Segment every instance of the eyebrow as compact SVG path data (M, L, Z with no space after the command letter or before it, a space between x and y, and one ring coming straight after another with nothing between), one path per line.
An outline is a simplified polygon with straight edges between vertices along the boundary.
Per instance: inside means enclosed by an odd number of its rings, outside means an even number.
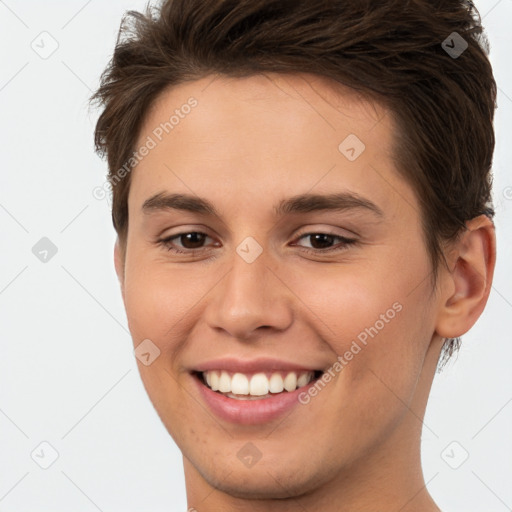
M373 202L355 193L349 192L342 192L330 194L300 194L280 201L273 209L274 213L277 217L295 213L306 213L320 211L343 211L355 209L364 209L380 217L384 216L383 211ZM168 210L174 209L213 216L221 218L221 216L213 204L204 198L187 194L170 194L161 192L147 199L142 206L142 211L148 214L155 211Z

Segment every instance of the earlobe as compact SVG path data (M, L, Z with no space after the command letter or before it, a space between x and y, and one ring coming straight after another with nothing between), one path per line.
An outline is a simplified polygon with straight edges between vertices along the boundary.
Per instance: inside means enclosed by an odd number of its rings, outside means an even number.
M463 335L473 326L481 314L487 302L491 288L494 271L496 255L496 245L494 223L487 217L482 215L466 223L467 229L461 236L451 251L452 257L452 270L446 270L442 278L445 282L441 289L446 291L442 293L440 307L441 308L436 326L436 332L444 338L455 338Z

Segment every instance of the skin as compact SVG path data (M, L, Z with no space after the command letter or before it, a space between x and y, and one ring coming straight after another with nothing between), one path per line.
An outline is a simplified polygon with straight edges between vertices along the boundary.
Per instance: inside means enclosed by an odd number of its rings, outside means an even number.
M419 203L411 186L398 174L391 154L395 128L390 112L316 76L267 74L235 79L211 76L164 91L151 108L140 132L139 145L192 95L199 103L132 171L127 240L116 243L115 262L134 346L149 338L162 353L149 367L137 362L144 385L159 417L183 453L188 504L199 512L228 511L439 511L426 489L419 456L422 420L444 337L455 337L467 332L481 314L489 295L495 260L494 227L484 216L472 220L458 242L446 248L448 267L441 266L436 290L431 283L432 266L425 247ZM403 308L307 405L296 405L289 415L263 425L235 425L213 415L202 400L189 372L199 362L230 355L248 359L265 355L325 370L350 348L352 341L398 302ZM272 208L282 199L302 193L326 194L348 190L375 203L382 211L381 217L362 207L341 211L319 211L276 217ZM143 201L160 192L192 194L210 200L222 217L169 209L143 213ZM193 245L187 237L177 237L169 245L185 250L199 246L195 255L175 254L157 240L190 231L206 233L205 242ZM337 148L349 134L355 134L367 147L355 161L349 161ZM237 254L236 247L248 236L258 241L264 252L250 265ZM250 441L258 448L262 458L251 468L242 464L236 453ZM344 245L335 237L322 246L303 234L314 232L356 238L356 244ZM322 254L322 247L342 247L341 251Z

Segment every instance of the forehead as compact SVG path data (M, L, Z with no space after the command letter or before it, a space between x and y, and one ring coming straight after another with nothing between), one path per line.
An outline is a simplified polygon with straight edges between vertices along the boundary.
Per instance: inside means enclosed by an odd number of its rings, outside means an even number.
M310 74L291 74L265 73L238 78L221 75L212 75L167 88L156 99L148 110L141 131L141 136L151 131L161 123L168 121L174 112L183 108L191 97L197 100L199 106L192 111L201 111L200 120L206 124L218 120L221 131L225 128L234 128L245 124L243 117L252 116L263 124L265 116L271 124L275 124L276 120L271 118L277 114L287 114L280 120L283 125L288 124L288 130L297 121L309 121L309 131L311 136L316 131L326 132L327 128L334 132L351 127L356 131L365 132L384 122L377 136L382 137L383 133L392 129L393 119L388 109L375 100L328 78ZM177 123L174 119L172 133L180 133L186 129L185 123Z
M210 76L169 88L159 96L148 111L140 132L137 147L141 147L151 138L153 147L138 164L132 174L131 196L138 195L138 204L151 194L170 189L225 199L236 188L238 199L246 205L256 197L278 199L285 190L301 194L314 187L316 191L346 184L374 194L376 201L388 202L391 189L385 189L384 181L403 181L396 173L392 151L395 130L391 113L381 104L364 98L351 90L324 78L313 75L288 75L270 73L238 78ZM396 183L395 187L405 187L401 194L411 193L405 183Z

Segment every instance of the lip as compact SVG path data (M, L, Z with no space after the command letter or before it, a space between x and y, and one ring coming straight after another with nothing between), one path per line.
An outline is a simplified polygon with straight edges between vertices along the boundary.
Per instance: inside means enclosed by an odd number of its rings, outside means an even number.
M316 378L307 385L290 392L284 391L268 398L256 400L239 400L227 397L217 392L212 390L202 382L201 377L197 374L190 375L196 384L201 397L211 411L218 417L228 422L243 425L253 425L266 423L279 418L289 412L300 404L298 397L316 382Z
M275 371L292 372L315 372L322 369L323 365L316 367L303 365L292 361L266 357L254 358L249 360L230 357L225 357L200 363L191 368L190 373L201 397L208 407L217 417L228 422L243 425L253 425L266 423L279 418L289 412L299 404L299 395L315 384L318 379L314 378L309 384L290 392L285 391L272 395L268 398L255 400L239 400L227 397L222 394L212 390L204 383L200 375L203 372L213 370L222 370L232 373L238 373L250 374L262 372L267 374Z
M200 364L192 369L196 372L202 372L212 370L224 370L230 372L236 373L236 372L249 374L259 372L269 372L282 370L300 372L321 370L317 367L306 367L294 362L280 360L273 358L259 358L248 360L244 360L233 358L223 358L221 359L213 360Z

